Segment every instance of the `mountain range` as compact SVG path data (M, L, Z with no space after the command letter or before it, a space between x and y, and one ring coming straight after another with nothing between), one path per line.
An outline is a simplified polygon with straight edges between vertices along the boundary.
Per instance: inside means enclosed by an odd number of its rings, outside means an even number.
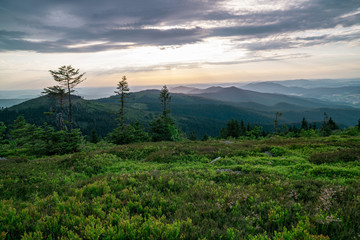
M263 126L265 130L272 131L276 111L283 113L279 120L279 124L298 124L304 116L310 122L320 125L324 118L324 113L332 117L337 124L342 127L347 127L355 125L360 117L360 109L355 106L341 102L319 101L319 96L325 95L332 91L338 92L347 86L340 86L334 89L323 88L315 97L306 97L298 95L305 94L305 90L309 90L306 96L310 96L311 91L314 95L317 90L294 86L291 87L272 82L267 83L254 83L243 86L244 89L233 87L224 87L216 86L203 89L186 86L179 86L170 88L172 98L170 106L171 110L171 115L176 121L178 125L185 133L196 132L199 137L205 134L212 136L217 136L221 128L225 126L226 122L232 119L244 120L245 123L256 124ZM94 128L100 136L105 136L117 126L116 119L120 106L118 97L114 96L91 100L86 100L77 96L73 96L73 106L75 126L80 128L85 135L89 135ZM0 111L0 121L10 124L19 115L23 115L28 122L39 124L46 122L56 126L56 114L51 113L60 111L55 99L45 96L41 96ZM145 128L148 128L150 121L161 114L161 107L159 99L160 90L145 90L132 93L127 100L125 112L128 122L139 121L144 124ZM355 95L358 87L353 85L348 91ZM298 91L297 96L285 94L285 91L291 92ZM268 92L260 92L261 89ZM257 91L252 91L258 87ZM272 91L277 93L268 93Z
M360 107L360 85L358 86L354 85L350 86L330 87L321 87L309 88L294 86L285 86L279 83L273 82L261 82L257 83L251 83L242 87L243 89L255 91L265 93L278 93L282 94L300 96L306 98L314 98L323 101L330 102L333 104L343 104L356 107Z

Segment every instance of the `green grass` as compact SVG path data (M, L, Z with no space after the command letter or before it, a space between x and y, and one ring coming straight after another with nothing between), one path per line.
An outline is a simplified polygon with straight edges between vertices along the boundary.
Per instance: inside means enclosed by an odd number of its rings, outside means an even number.
M235 140L229 143L220 141L194 142L188 141L178 142L142 143L119 146L102 143L84 146L82 152L69 155L39 158L13 157L0 161L0 239L358 239L360 231L360 137L332 136L325 138L284 138L278 137L262 140ZM209 163L217 157L222 157L213 164Z

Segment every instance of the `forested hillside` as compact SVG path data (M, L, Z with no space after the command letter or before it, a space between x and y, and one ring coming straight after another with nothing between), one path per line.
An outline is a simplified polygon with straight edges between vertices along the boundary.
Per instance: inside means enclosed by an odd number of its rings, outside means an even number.
M173 96L170 106L171 108L171 114L177 122L179 126L184 132L188 133L192 131L196 131L199 137L205 134L212 136L217 136L220 130L229 119L234 118L241 119L252 124L272 125L272 117L256 111L234 106L221 102L197 97L193 97L180 94L172 94ZM116 123L117 113L120 107L119 98L115 96L108 98L96 100L84 100L79 97L73 96L74 100L74 126L80 128L84 134L89 135L94 128L100 136L105 136L116 127ZM39 98L28 101L5 110L0 111L0 120L8 124L15 120L18 115L23 115L28 122L40 125L45 121L56 127L56 114L51 114L52 111L58 111L59 107L55 99L44 96ZM134 93L129 98L125 107L125 112L128 122L140 121L147 129L152 119L161 114L161 106L159 100L159 90L149 90L140 92Z
M360 117L360 109L341 107L320 107L322 104L311 107L311 102L297 99L298 103L303 103L303 105L295 105L285 102L284 95L271 95L274 100L278 96L282 96L270 105L265 105L255 102L250 102L236 101L236 98L230 101L222 98L222 101L213 99L215 95L206 94L194 96L196 95L174 94L173 92L171 104L171 114L176 121L179 128L187 134L193 131L200 137L206 134L210 136L217 136L225 123L233 118L243 121L252 125L258 124L268 131L272 131L276 112L280 111L284 115L279 119L279 123L288 125L299 124L303 117L314 123L322 124L324 112L333 117L340 127L347 127L356 125L357 121ZM116 127L116 114L119 110L120 106L119 98L115 96L96 100L85 100L80 97L74 96L74 126L81 129L84 134L89 136L94 129L100 136L104 137ZM44 122L56 127L56 116L55 112L59 110L59 105L56 99L47 96L43 96L0 111L0 121L10 124L15 120L18 115L23 115L28 122L40 125ZM128 123L138 121L144 125L145 129L149 129L149 123L157 116L161 115L161 105L159 101L159 90L148 90L134 93L126 100L125 112ZM219 94L220 98L223 96L231 97L231 94L227 94L226 89L217 88L216 91L222 90ZM236 89L230 89L231 93L235 90L236 94L241 95ZM264 100L264 104L272 103Z

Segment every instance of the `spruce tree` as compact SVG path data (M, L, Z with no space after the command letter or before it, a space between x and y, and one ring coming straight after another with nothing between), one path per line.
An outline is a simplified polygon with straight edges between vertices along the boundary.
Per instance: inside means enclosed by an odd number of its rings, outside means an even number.
M244 123L244 122L245 121L241 120L240 125L240 134L241 136L245 136L246 134L246 129Z
M308 123L305 118L304 116L301 123L301 129L308 130Z
M239 124L238 120L234 119L231 119L233 120L227 122L226 127L221 129L220 133L220 137L222 138L226 138L230 137L237 138L241 135L241 124Z
M209 136L205 133L202 138L201 141L205 141L209 140Z
M160 100L163 110L163 115L166 116L170 111L170 109L168 109L169 103L170 105L171 98L170 93L166 85L165 84L161 90L160 95Z
M248 122L247 124L246 131L249 132L252 130L250 123Z
M91 134L90 142L92 143L96 143L99 142L99 138L95 129L92 129Z
M124 107L125 103L125 99L129 94L130 89L129 89L127 80L126 76L123 76L121 82L120 80L117 86L117 91L114 92L121 97L120 98L121 105L119 113L120 117L119 119L120 121L120 127L123 128L124 128L125 120Z
M162 106L162 114L157 118L153 120L150 124L150 134L152 138L153 141L176 141L180 139L181 139L180 134L178 130L175 126L175 121L169 116L168 115L170 112L169 106L171 99L170 93L166 85L164 85L160 92L160 97L159 95L160 102Z
M142 142L149 141L148 133L145 132L142 125L138 122L133 123L129 124L125 124L125 114L124 109L126 101L126 98L130 95L129 91L130 91L127 80L126 76L123 76L121 81L118 82L117 87L115 92L120 98L120 102L121 104L119 112L120 117L118 118L119 122L118 127L113 130L107 137L107 140L113 143L118 144L127 144L137 142Z
M0 122L0 144L5 137L5 133L7 128L5 124L2 122Z
M335 123L331 117L330 117L328 121L327 126L328 126L330 130L334 130L339 129L339 128L336 123Z

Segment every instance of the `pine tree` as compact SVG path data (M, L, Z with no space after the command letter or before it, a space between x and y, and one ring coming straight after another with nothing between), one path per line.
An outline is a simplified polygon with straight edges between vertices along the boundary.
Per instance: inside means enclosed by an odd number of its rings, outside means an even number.
M247 124L246 131L249 132L252 130L250 123L248 122Z
M237 138L240 136L241 132L241 128L239 123L238 120L234 119L230 120L232 121L228 121L225 128L221 129L220 133L220 137L222 138L226 138L230 137Z
M170 112L169 106L171 99L170 93L165 84L161 90L159 98L162 106L163 111L160 117L157 118L153 120L150 124L150 134L152 138L153 141L177 141L181 139L181 137L179 131L175 126L175 121L169 116L168 115Z
M293 128L293 132L296 134L300 133L299 132L299 130L294 124Z
M161 116L154 120L150 123L150 134L152 138L152 140L156 142L161 141L172 141L172 132L170 127L175 125L175 123L173 119L168 116L161 115Z
M129 94L130 89L129 89L127 80L126 76L123 76L121 82L120 80L117 86L117 91L114 92L121 97L120 98L121 105L119 113L120 117L119 119L120 121L120 127L123 128L124 128L125 120L124 107L125 103L125 99Z
M330 117L327 123L327 127L328 126L330 130L334 130L339 129L339 128L336 123L335 123L331 117Z
M95 143L99 142L99 138L95 129L94 128L91 132L91 137L90 141L91 143Z
M82 77L86 74L84 73L79 74L79 69L75 69L70 65L66 66L59 67L59 69L57 70L49 70L55 81L57 82L68 91L65 93L68 95L69 113L69 118L70 130L72 130L73 125L72 106L71 97L71 93L74 92L74 87L75 87L86 79Z
M202 138L201 141L205 141L209 140L209 136L205 133Z
M160 100L163 110L163 115L166 116L169 112L170 114L170 109L168 109L169 103L170 105L171 98L170 93L166 85L165 84L161 90L160 95Z
M245 121L241 120L240 125L240 134L241 136L245 136L246 134L246 129L244 123L244 122Z
M308 130L308 123L305 118L304 116L301 123L301 129Z
M0 122L0 144L5 137L5 133L7 128L5 124L2 122Z
M109 134L107 138L111 143L118 144L127 144L137 142L145 142L150 140L148 133L144 131L143 126L138 122L134 122L136 123L126 125L125 124L123 128L119 126L114 131Z

